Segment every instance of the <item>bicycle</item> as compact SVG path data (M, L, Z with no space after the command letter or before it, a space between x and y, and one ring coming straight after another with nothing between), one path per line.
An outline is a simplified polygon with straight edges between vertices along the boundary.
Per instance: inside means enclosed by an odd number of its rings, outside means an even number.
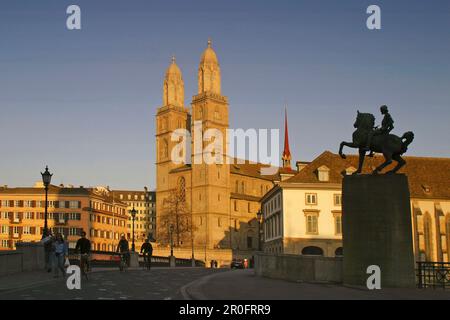
M86 254L80 254L80 268L82 276L84 276L88 281L88 272L90 271L89 260L89 254L85 253Z
M144 262L144 269L150 270L151 268L151 255L147 253L145 253L143 254Z
M127 253L119 253L120 257L119 265L119 269L121 272L126 271L127 267L128 269Z

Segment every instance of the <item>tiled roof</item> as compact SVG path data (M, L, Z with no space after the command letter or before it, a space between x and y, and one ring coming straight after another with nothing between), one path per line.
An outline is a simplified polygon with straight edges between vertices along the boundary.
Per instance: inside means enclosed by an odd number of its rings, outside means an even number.
M399 172L407 175L409 183L411 197L416 198L429 198L450 199L450 158L417 157L405 156L404 158L407 163ZM358 168L358 155L348 155L346 159L342 159L340 156L329 151L325 151L293 177L285 181L288 183L342 183L342 172L351 167ZM363 168L363 173L367 174L372 172L373 169L384 161L384 156L377 155L372 158L366 157ZM317 169L324 165L329 168L329 181L323 182L318 180ZM395 162L382 171L389 170L395 166Z
M52 185L49 185L49 194L68 195L77 195L84 196L90 194L90 190L87 188L64 188ZM11 188L0 188L0 194L44 194L44 188L28 187L21 187Z
M266 180L273 181L279 180L279 174L277 173L273 175L261 175L261 168L269 168L269 165L258 163L253 162L246 160L239 159L233 158L233 164L230 165L230 172L233 174L239 174Z

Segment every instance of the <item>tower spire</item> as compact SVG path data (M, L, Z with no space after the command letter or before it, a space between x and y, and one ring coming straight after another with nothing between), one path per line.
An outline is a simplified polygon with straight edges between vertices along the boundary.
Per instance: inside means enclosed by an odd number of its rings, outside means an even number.
M284 148L282 156L283 168L291 168L291 155L289 145L288 127L287 112L287 108L285 105L285 124L284 143Z

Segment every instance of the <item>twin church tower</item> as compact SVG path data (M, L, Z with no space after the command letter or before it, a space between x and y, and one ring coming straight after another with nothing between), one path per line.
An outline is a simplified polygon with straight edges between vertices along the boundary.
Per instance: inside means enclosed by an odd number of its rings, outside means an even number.
M229 127L229 109L227 97L221 94L221 71L217 56L212 47L211 39L208 44L202 55L198 69L198 94L193 96L190 109L184 104L184 83L181 71L174 57L166 72L163 85L163 105L157 109L156 120L156 173L157 225L159 225L158 218L165 210L164 202L176 189L182 194L187 208L192 214L195 229L194 238L194 246L210 249L231 249L241 252L245 256L258 248L258 225L255 217L259 209L259 200L274 184L274 177L262 176L260 172L261 164L229 164L224 160L222 164L193 163L189 164L176 164L171 159L172 148L179 143L171 140L172 133L177 129L183 128L191 132L193 142L197 131L193 129L193 122L200 123L203 133L208 129L219 129L224 137L223 146L228 145L226 131ZM194 150L191 144L191 156L195 157L200 150ZM158 226L155 237L158 239ZM204 147L211 142L204 142Z

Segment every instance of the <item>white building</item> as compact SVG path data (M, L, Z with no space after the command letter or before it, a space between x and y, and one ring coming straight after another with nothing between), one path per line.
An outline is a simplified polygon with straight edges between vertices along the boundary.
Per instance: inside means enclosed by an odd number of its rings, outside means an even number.
M341 195L342 174L351 174L357 165L357 156L350 156L345 160L326 150L311 163L302 165L295 176L280 183L272 188L261 200L263 217L264 251L270 253L303 254L321 255L330 257L342 255L342 228ZM449 262L450 234L450 158L406 157L407 165L399 172L408 175L411 203L411 213L414 249L416 261L420 260ZM382 161L382 157L377 156L366 160L363 173L369 173Z

